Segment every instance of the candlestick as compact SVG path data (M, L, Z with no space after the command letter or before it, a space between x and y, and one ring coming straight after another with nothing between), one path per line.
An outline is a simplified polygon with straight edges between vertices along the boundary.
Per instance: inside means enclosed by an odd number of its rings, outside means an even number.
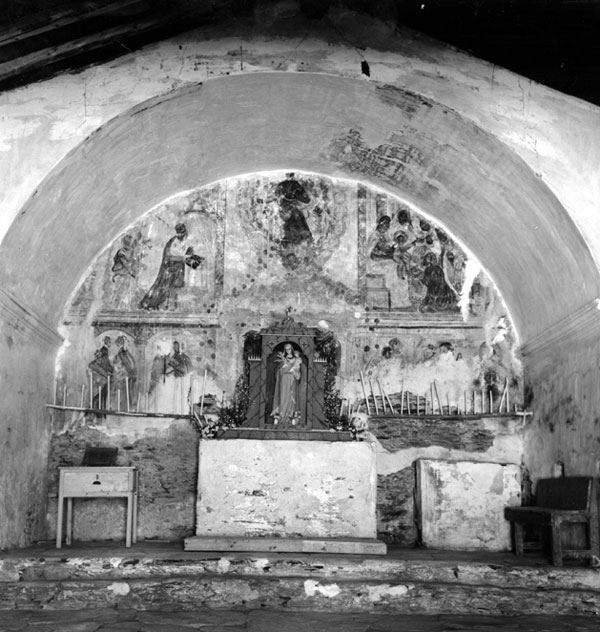
M382 408L385 415L386 409L386 403L384 395L384 391L380 380L378 376L377 381L379 391L382 401Z
M434 379L433 384L433 386L438 406L438 411L441 416L443 414L443 410L436 381Z
M400 414L403 414L404 410L404 387L403 389L404 384L404 380L402 380L401 387L401 397L400 410Z
M367 395L364 377L364 375L362 371L360 371L360 379L363 395L364 397L367 410L367 414L370 415L370 407Z
M205 391L207 376L207 369L205 369L204 373L201 396L200 411L201 416L203 413L204 402L205 396Z
M378 405L373 388L373 386L371 378L369 376L369 383L371 395L373 399L376 414L379 414L379 410Z

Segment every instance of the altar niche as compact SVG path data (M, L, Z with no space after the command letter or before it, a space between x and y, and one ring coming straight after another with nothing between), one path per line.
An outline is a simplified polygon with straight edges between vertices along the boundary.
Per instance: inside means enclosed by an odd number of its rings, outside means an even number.
M306 428L308 358L297 343L287 340L277 345L267 359L266 386L266 409L265 428L271 425L279 429L290 428Z
M327 419L326 398L335 395L330 392L337 371L338 361L335 350L339 347L332 331L307 326L297 323L289 316L258 332L250 332L245 336L244 355L248 378L248 407L246 419L235 432L235 437L256 438L276 438L334 440L350 440L350 433L337 431L331 419Z

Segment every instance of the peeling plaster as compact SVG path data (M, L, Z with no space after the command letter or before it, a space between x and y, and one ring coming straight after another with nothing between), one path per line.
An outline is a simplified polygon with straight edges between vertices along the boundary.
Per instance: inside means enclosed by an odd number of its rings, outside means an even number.
M415 461L419 459L488 462L501 464L506 463L520 464L522 460L524 437L512 436L500 437L496 436L492 447L488 451L481 453L443 448L436 446L425 448L410 448L391 453L378 444L377 459L378 475L388 475L407 467L411 467Z
M106 590L111 592L116 595L122 596L126 595L130 593L131 589L128 583L122 582L114 582L106 587Z
M309 597L313 597L318 594L331 599L341 593L341 590L337 584L320 584L319 582L312 580L306 580L304 583L305 594Z
M414 589L414 585L405 585L401 584L392 586L388 584L375 586L369 586L368 589L369 600L376 602L393 598L397 598L406 595L409 591Z
M226 558L220 558L218 562L217 568L217 572L221 573L225 573L229 572L231 566L231 562Z

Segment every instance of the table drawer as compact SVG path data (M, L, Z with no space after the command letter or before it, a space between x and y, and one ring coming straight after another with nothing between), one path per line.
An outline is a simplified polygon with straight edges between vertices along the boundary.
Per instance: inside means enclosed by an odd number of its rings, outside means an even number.
M63 479L63 494L65 497L72 496L97 496L121 494L125 495L131 490L130 477L130 472L125 470L121 471L101 471L97 470L84 471L80 470L74 471L65 471L62 473Z

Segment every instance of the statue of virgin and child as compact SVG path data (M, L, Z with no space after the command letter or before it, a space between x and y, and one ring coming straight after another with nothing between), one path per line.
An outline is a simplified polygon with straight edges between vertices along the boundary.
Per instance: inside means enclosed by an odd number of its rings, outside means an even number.
M300 396L302 381L302 358L300 352L294 348L290 342L284 344L283 350L277 353L276 362L277 366L275 386L270 415L273 419L273 424L279 428L286 428L298 425L302 423Z

